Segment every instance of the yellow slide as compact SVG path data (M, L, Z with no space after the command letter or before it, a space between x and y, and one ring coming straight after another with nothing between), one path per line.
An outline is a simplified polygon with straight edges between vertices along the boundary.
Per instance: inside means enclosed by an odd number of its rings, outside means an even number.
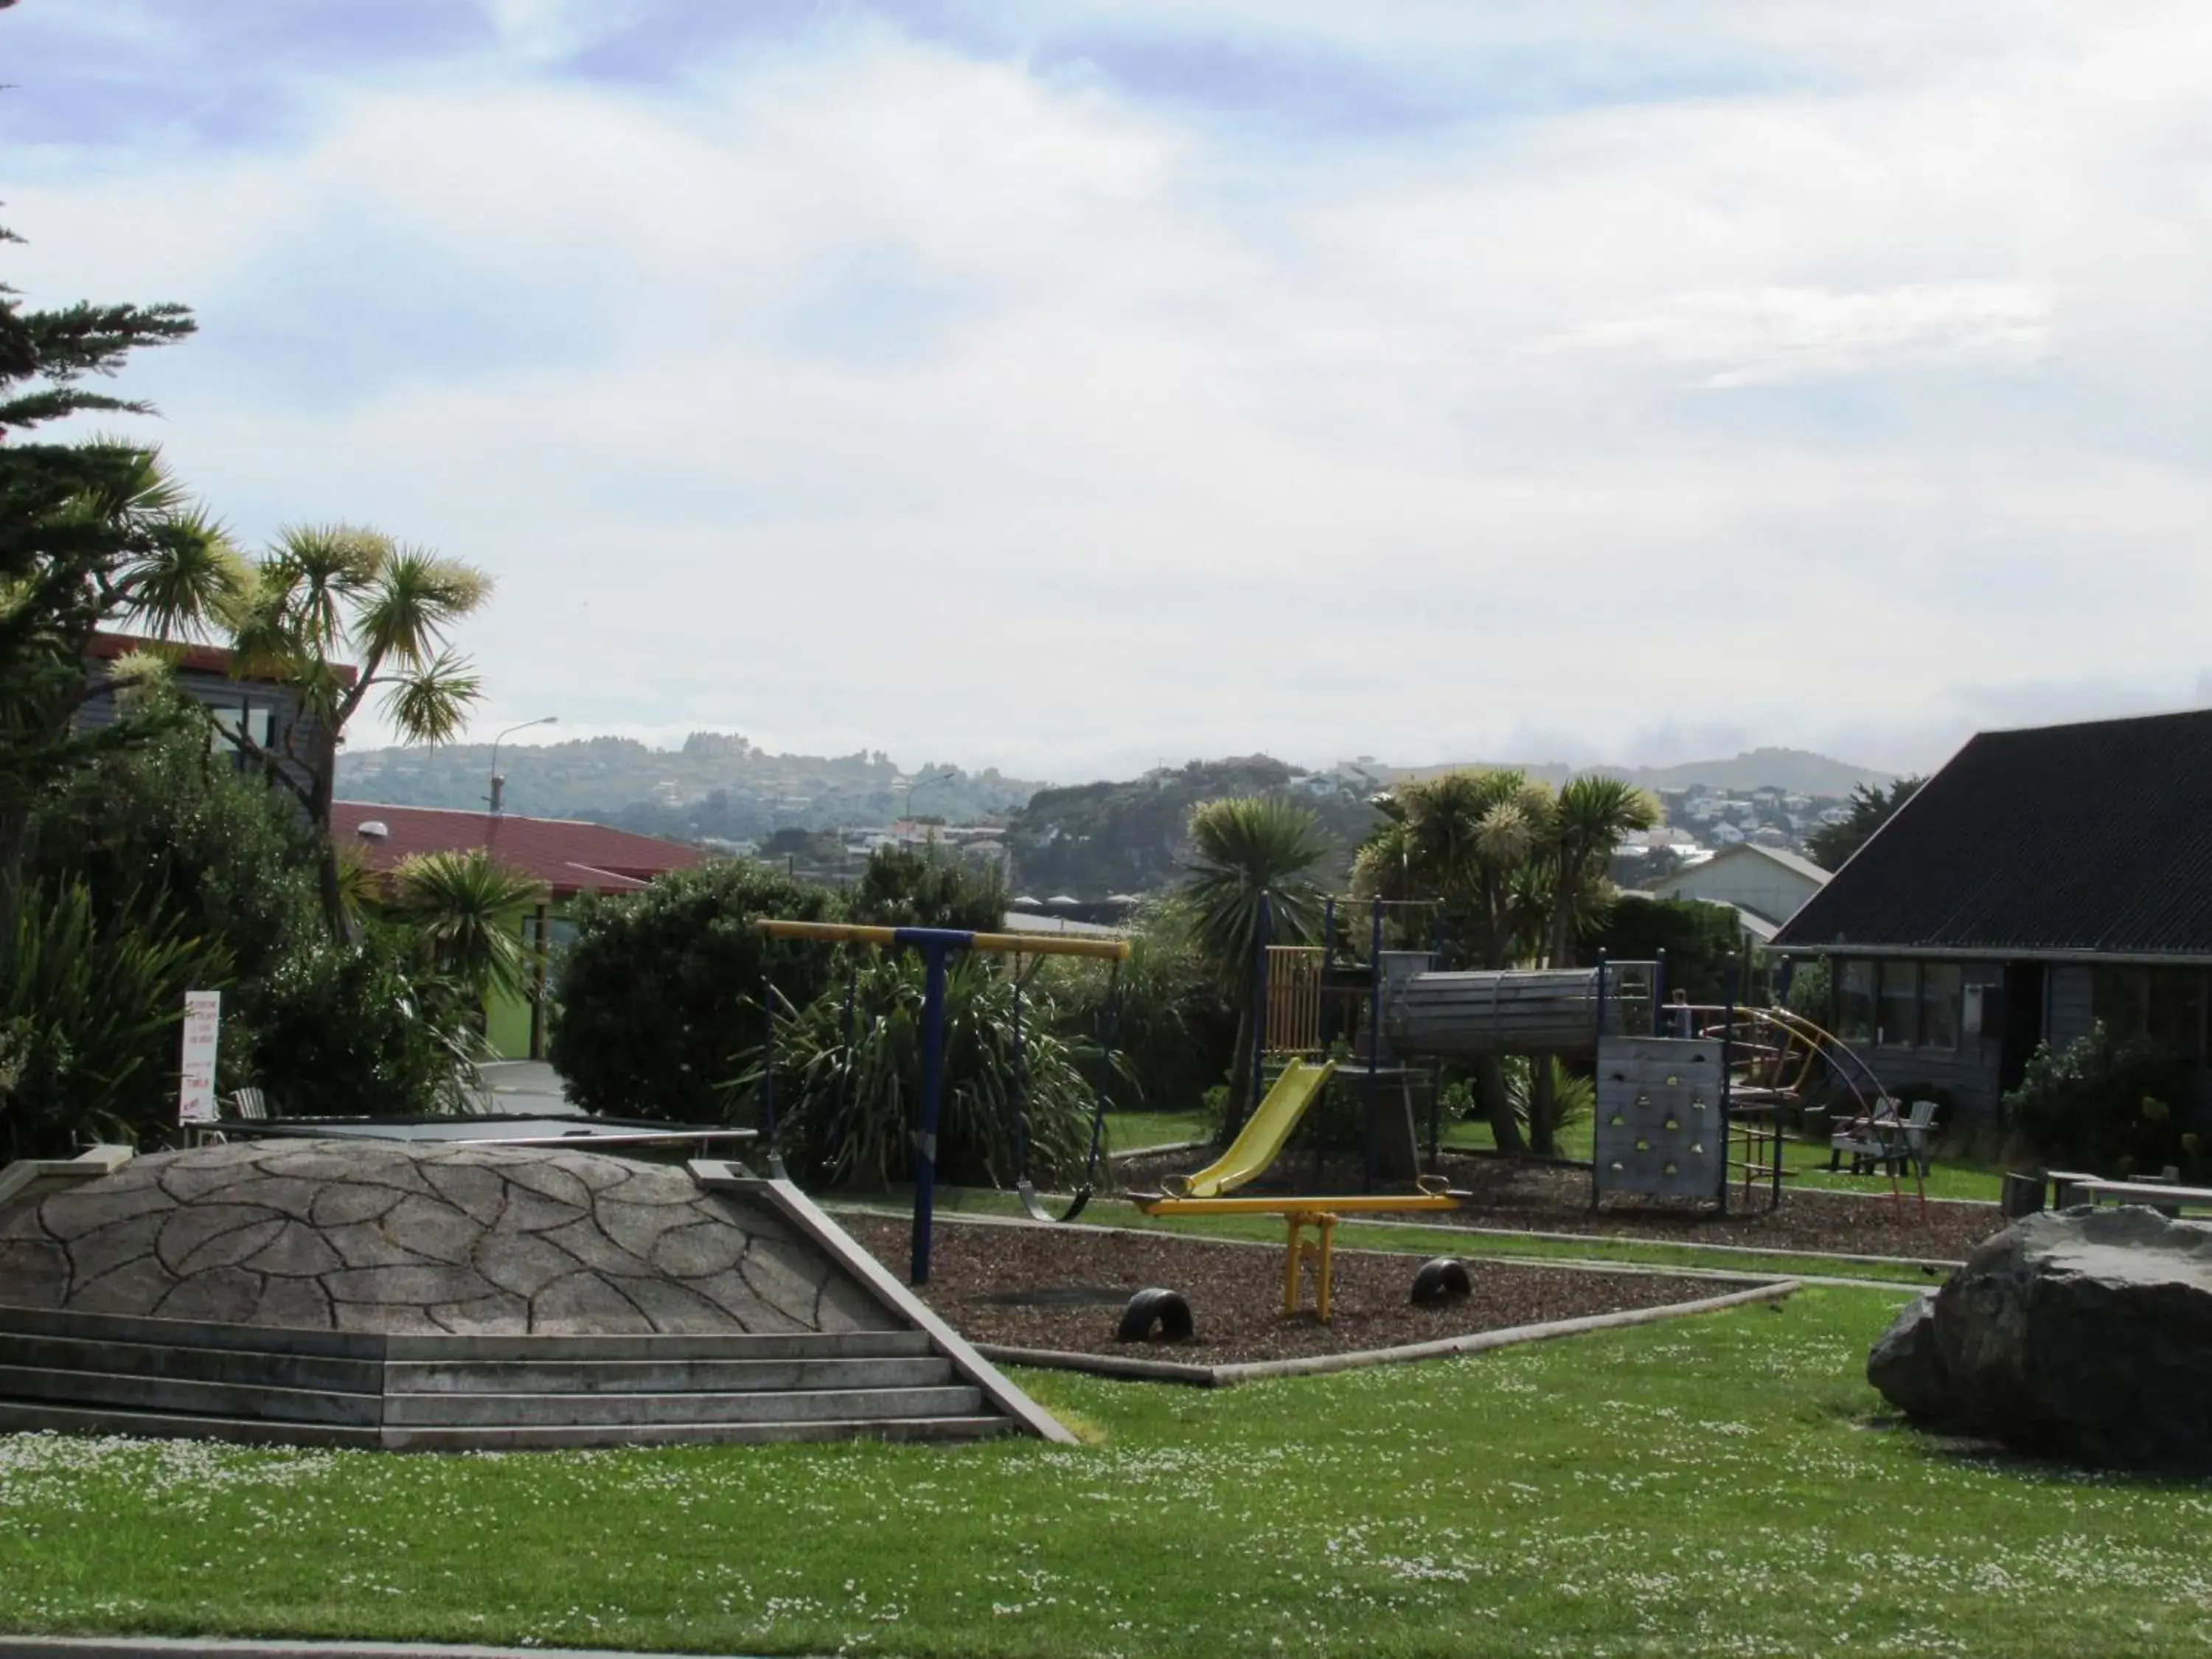
M1334 1060L1318 1065L1292 1059L1228 1150L1213 1164L1187 1177L1170 1177L1164 1184L1175 1198L1213 1198L1242 1187L1264 1172L1275 1160L1306 1110L1319 1095L1335 1067Z

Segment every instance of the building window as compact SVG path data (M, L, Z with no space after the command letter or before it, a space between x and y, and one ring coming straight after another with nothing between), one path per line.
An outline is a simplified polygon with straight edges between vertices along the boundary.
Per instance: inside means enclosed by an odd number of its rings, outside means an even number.
M1891 1047L1911 1047L1916 1040L1918 1020L1918 992L1917 964L1910 962L1886 961L1880 964L1877 1045Z
M1925 1048L1955 1052L1960 1043L1962 970L1957 963L1929 963L1921 966L1919 1043Z
M252 756L240 739L241 735L264 753L273 748L275 709L269 704L246 701L236 703L210 705L216 729L210 736L210 752L228 752L243 766Z
M1875 963L1856 959L1842 963L1838 982L1838 1035L1846 1042L1867 1042L1874 1039L1875 1025Z

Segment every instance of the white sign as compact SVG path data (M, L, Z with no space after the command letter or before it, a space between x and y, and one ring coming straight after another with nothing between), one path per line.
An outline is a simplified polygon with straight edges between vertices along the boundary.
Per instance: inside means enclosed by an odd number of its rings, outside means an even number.
M179 1115L180 1124L210 1122L216 1120L216 1073L219 1032L221 993L211 991L191 991L185 994Z

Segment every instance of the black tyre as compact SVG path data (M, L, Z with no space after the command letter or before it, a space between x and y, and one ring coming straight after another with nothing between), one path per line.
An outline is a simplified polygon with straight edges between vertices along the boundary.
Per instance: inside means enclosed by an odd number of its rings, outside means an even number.
M1117 1341L1137 1342L1150 1340L1156 1326L1164 1340L1176 1341L1190 1340L1194 1331L1193 1316L1186 1299L1175 1290L1157 1287L1140 1290L1125 1305L1116 1333Z
M1471 1279L1465 1264L1457 1259L1446 1257L1430 1260L1418 1270L1412 1286L1411 1301L1416 1306L1436 1306L1471 1296Z

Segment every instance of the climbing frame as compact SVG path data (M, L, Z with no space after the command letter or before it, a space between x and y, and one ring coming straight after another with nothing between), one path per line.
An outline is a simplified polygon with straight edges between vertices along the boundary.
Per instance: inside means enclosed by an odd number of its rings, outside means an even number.
M1649 1197L1718 1199L1724 1177L1726 1144L1723 1044L1717 1039L1605 1036L1599 1048L1593 1170L1593 1201L1617 1194Z

